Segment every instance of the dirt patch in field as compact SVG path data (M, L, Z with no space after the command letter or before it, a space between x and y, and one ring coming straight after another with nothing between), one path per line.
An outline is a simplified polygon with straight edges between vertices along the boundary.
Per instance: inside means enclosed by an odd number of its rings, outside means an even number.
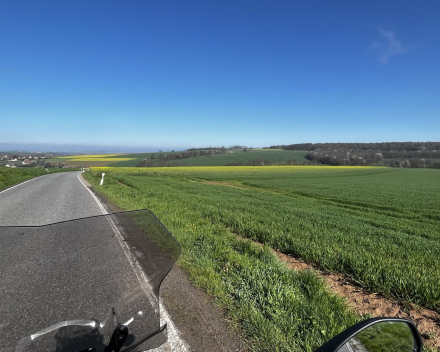
M227 182L207 181L203 181L202 183L212 185L218 185L231 187L236 188L245 189L245 187L241 187Z
M296 270L300 270L314 269L317 274L325 279L328 288L334 293L341 297L345 298L347 303L351 307L359 314L370 314L376 317L396 317L409 319L414 322L421 334L424 344L428 347L440 352L440 314L435 311L417 306L411 303L403 304L394 299L385 297L379 294L364 289L354 282L340 275L322 271L315 267L289 255L273 250L273 253L285 264L290 268ZM247 239L243 239L252 242L261 247L265 246L261 243ZM242 237L236 234L238 237Z
M346 299L348 304L359 314L371 314L377 317L381 316L406 318L411 320L415 323L423 338L425 345L431 348L440 349L440 314L434 311L416 306L412 304L405 305L394 300L366 290L360 287L353 282L341 276L330 273L320 271L315 269L318 274L322 276L326 281L328 288L333 292ZM301 261L289 255L274 251L280 260L289 267L298 270L304 270L313 268L314 267Z

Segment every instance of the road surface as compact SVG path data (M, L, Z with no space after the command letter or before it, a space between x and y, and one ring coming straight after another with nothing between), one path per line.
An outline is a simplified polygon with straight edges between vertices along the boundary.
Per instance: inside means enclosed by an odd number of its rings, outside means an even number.
M21 235L9 233L0 238L0 264L3 272L0 278L0 351L12 351L19 340L52 324L55 318L67 316L68 311L75 307L75 312L85 319L93 317L101 317L120 295L130 288L139 285L140 276L131 262L123 243L110 231L101 231L102 235L92 237L85 234L54 236L38 231ZM0 192L0 226L34 226L98 215L106 214L106 209L80 179L80 172L70 172L52 174L40 177ZM188 347L180 338L165 309L161 306L161 316L168 324L169 342L155 351L188 351ZM55 255L68 257L69 253L85 253L79 261L77 256L65 260L61 266ZM111 226L102 221L99 227ZM57 245L58 241L63 241L63 246ZM64 252L59 248L69 248ZM60 295L66 299L59 301Z

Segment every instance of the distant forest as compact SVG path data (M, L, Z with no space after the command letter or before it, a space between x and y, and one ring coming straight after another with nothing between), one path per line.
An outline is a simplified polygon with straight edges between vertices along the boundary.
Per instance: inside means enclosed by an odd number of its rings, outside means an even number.
M234 145L226 148L225 146L217 147L193 148L186 149L185 151L179 152L174 152L174 150L170 152L166 153L160 151L159 153L152 153L149 159L140 160L136 167L146 167L169 166L186 166L186 163L179 160L196 157L212 157L213 155L222 154L226 153L229 150L235 150L239 149L246 153L249 149L247 146L238 145ZM254 161L259 165L266 165L271 161L261 160ZM159 160L159 162L155 163L150 160L155 159ZM266 164L262 163L266 161Z
M227 151L225 147L210 147L205 149L195 148L188 149L183 152L174 152L166 153L160 152L151 154L150 159L158 159L160 163L152 163L151 160L145 159L141 160L137 165L137 167L143 167L166 166L180 166L178 163L170 164L171 161L203 156L210 157L216 154L223 154ZM185 167L185 164L180 165Z
M420 168L440 168L440 142L385 142L381 143L308 143L284 145L272 146L264 149L273 149L296 150L309 151L309 153L304 157L311 161L331 165L379 165L395 167Z

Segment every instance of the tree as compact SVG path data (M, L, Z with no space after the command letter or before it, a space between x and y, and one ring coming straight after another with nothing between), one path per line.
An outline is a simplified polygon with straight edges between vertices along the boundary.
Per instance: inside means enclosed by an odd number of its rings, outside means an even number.
M375 153L374 156L375 161L378 165L383 159L383 155L380 153Z
M146 167L151 166L151 164L148 159L144 159L142 160L135 166L140 167Z

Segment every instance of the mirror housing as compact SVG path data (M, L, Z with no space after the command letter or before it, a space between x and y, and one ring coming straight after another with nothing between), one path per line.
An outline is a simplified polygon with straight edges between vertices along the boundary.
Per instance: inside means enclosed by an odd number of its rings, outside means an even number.
M350 340L361 332L375 325L380 323L393 322L398 322L407 324L411 332L414 341L414 345L413 352L422 352L423 347L423 343L419 332L413 322L409 320L401 318L396 318L381 317L377 318L368 319L358 323L351 327L345 330L336 336L313 352L333 352L344 351L343 346Z

